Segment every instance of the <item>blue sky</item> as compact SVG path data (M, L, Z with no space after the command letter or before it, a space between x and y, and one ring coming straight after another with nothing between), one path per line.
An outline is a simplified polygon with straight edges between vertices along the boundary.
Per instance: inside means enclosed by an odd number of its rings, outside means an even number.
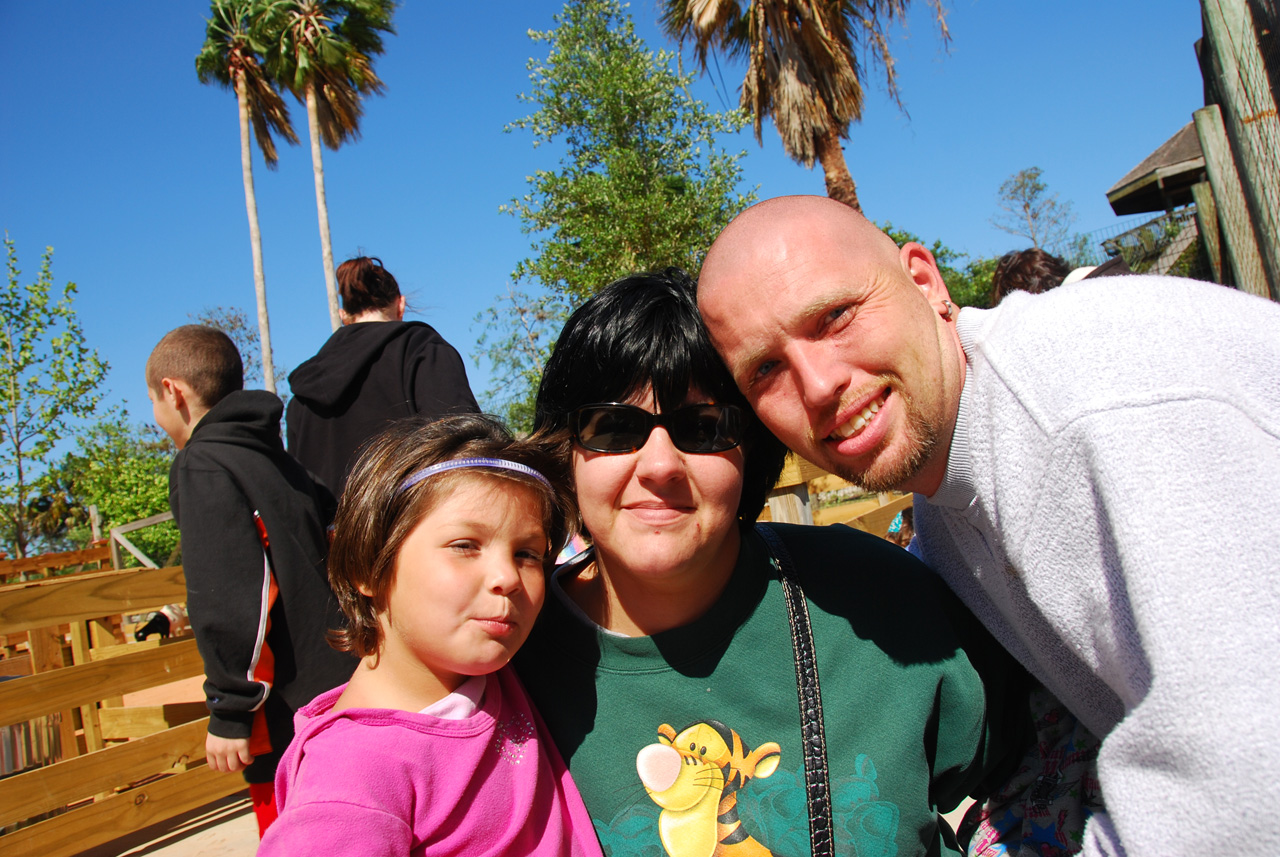
M241 179L235 97L227 90L199 84L193 68L209 6L201 0L101 3L0 0L0 79L5 81L0 157L0 226L17 244L24 282L34 278L44 246L54 246L54 279L79 284L78 311L90 343L111 364L106 402L124 402L137 420L150 418L142 375L146 357L159 337L205 307L233 306L254 312L252 269ZM1018 248L1019 240L991 226L999 183L1019 169L1039 165L1050 188L1075 206L1080 232L1116 224L1104 195L1109 186L1191 119L1204 96L1193 45L1202 32L1196 0L1079 0L1067 4L1018 0L948 0L952 47L944 51L925 3L917 0L911 19L892 33L906 115L872 81L863 123L854 127L845 152L867 215L971 254L992 255ZM493 0L484 4L408 1L395 16L398 30L375 65L388 91L367 101L361 142L324 154L334 254L339 261L362 252L381 257L419 309L415 316L435 326L463 355L478 396L490 385L489 367L474 357L481 326L474 320L507 286L511 270L529 251L529 239L498 206L526 190L526 176L557 161L550 147L535 149L527 132L503 133L503 126L531 111L517 96L528 89L527 58L546 49L528 39L528 29L549 30L562 4L540 0ZM315 352L329 335L304 108L289 99L301 146L285 148L276 172L254 163L276 361L292 369ZM762 148L748 132L727 145L745 150L743 181L761 197L824 192L822 174L790 162L767 124ZM694 92L715 107L736 104L742 69L722 62L724 87L702 78ZM629 8L650 47L671 47L657 30L656 0L635 0Z

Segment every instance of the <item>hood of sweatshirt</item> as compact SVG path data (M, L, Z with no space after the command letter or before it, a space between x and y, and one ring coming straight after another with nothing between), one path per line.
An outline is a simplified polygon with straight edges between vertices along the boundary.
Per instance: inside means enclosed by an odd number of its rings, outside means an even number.
M209 410L194 428L189 442L197 440L231 444L251 449L266 454L283 450L283 445L280 432L280 422L283 411L283 403L275 394L262 390L241 390L230 393Z
M357 323L344 326L335 331L315 356L303 363L288 376L292 394L322 406L334 406L351 387L365 377L367 367L379 357L389 342L406 334L415 327L429 327L421 322L386 321Z

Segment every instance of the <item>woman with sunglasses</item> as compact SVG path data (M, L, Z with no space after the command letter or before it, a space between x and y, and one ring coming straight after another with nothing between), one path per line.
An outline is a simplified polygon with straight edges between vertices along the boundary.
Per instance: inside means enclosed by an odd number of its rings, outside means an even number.
M539 623L515 663L572 772L607 852L618 854L934 854L956 852L955 839L936 813L951 809L993 771L1016 757L1025 735L1025 695L1015 690L1020 670L925 567L892 543L843 527L772 526L782 545L773 547L752 527L782 466L785 450L751 412L710 344L697 312L692 283L681 271L670 269L614 282L570 317L546 367L536 403L536 430L561 441L572 470L581 520L592 547L560 567L552 579ZM794 571L799 618L792 621L779 568Z

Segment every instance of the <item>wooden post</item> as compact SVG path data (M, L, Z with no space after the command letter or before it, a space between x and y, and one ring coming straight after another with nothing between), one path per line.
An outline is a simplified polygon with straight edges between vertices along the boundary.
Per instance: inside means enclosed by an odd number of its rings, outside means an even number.
M1194 111L1195 124L1205 159L1206 169L1220 216L1224 241L1231 264L1237 289L1262 297L1270 297L1266 276L1245 197L1226 135L1220 108L1216 104Z
M98 714L98 707L95 701L80 707L86 751L91 752L103 749L104 745ZM88 631L86 621L76 621L71 623L71 636L74 662L79 663L87 663L91 661Z
M1280 301L1280 118L1258 42L1258 38L1246 0L1202 0L1205 26L1217 78L1215 83L1222 100L1222 119L1227 134L1235 144L1239 176L1249 206L1262 264L1269 282L1269 289L1263 295Z
M1196 217L1199 233L1202 238L1205 250L1211 265L1214 282L1221 284L1224 282L1223 273L1222 245L1218 220L1218 215L1211 184L1205 181L1192 186L1191 190L1196 206Z
M780 523L795 523L812 525L814 521L811 509L809 493L805 482L800 484L776 488L768 495L767 501L772 521Z
M57 626L46 628L34 629L28 632L28 646L33 674L45 672L65 666L62 634ZM80 755L72 711L63 709L59 716L59 723L62 758L70 758Z

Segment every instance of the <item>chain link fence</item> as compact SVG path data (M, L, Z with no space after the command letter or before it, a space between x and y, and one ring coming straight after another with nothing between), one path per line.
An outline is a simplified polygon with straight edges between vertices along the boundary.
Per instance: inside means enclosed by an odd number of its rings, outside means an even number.
M1130 270L1136 273L1164 274L1213 281L1213 269L1199 237L1195 204L1154 217L1139 217L1129 218L1116 224L1086 233L1078 233L1071 239L1046 247L1047 251L1064 259L1070 267L1095 266L1117 256L1122 257Z

